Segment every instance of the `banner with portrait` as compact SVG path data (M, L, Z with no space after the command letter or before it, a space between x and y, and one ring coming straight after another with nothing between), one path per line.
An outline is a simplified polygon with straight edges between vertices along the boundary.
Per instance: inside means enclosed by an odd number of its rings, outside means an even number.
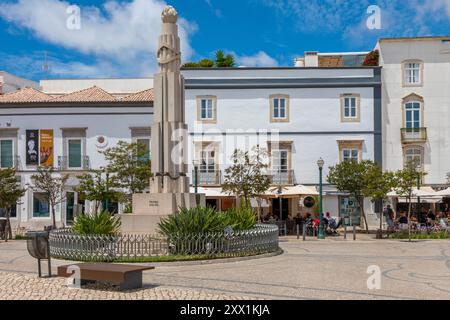
M53 166L54 162L53 161L54 150L53 141L53 130L51 129L44 129L46 130L41 129L40 132L40 165L43 166L49 167Z
M39 165L39 130L26 130L26 165Z

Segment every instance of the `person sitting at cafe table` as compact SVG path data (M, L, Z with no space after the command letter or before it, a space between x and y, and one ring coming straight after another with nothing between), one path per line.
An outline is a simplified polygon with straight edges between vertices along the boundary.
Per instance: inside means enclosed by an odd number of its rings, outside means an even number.
M427 215L427 220L428 220L427 222L429 226L430 226L434 225L436 217L435 216L432 211L433 210L429 210L428 214Z
M400 217L398 221L399 224L408 224L408 219L406 215L406 213L402 212Z

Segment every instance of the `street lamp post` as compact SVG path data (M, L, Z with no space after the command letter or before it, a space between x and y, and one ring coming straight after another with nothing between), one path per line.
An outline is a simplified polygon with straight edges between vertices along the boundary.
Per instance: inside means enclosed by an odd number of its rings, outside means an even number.
M194 182L194 193L197 194L198 192L198 173L199 161L197 160L193 160L194 172L194 178L193 176Z
M105 206L106 211L110 212L109 211L109 174L107 171L106 176L106 193Z
M319 222L318 239L323 239L325 238L324 234L323 225L323 190L322 175L323 167L325 162L321 157L317 162L317 164L319 168Z
M421 202L419 194L420 194L421 182L421 178L419 173L417 176L417 187L418 191L417 202L417 218L420 222L421 216Z

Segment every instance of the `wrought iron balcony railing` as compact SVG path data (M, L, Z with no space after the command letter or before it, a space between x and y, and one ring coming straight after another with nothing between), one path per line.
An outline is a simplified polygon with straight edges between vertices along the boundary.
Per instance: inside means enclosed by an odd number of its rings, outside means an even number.
M198 181L197 180L198 185L220 185L222 182L222 175L221 170L205 171L199 169L197 173L197 177ZM193 170L192 173L192 183L196 182L195 181L195 170Z
M294 183L294 171L292 170L280 170L278 171L269 171L268 175L272 184L275 185L293 185Z
M425 142L427 139L427 128L422 127L424 128L402 128L401 131L401 136L402 142L406 143L411 142Z
M59 170L89 170L90 168L90 163L89 156L82 156L80 160L78 161L73 161L73 163L70 162L67 156L59 156L58 159L58 166Z

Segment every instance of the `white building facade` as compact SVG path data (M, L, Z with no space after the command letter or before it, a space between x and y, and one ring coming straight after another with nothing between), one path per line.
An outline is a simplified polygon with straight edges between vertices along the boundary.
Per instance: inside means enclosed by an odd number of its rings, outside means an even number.
M381 68L326 68L314 67L309 68L252 68L183 70L186 80L186 116L189 127L194 159L200 163L200 184L204 186L220 186L224 171L235 148L246 150L257 144L270 152L269 166L273 184L285 187L294 185L317 186L319 181L318 158L325 160L324 179L326 193L324 211L337 216L344 212L353 201L327 184L328 167L348 159L382 161L381 128ZM313 213L311 209L303 207L301 197L281 199L271 198L269 211L284 219L302 214ZM377 222L373 206L368 200L365 208L370 223L375 226ZM223 207L218 196L209 203L218 207Z
M380 65L383 69L382 77L383 87L383 159L384 169L392 171L402 169L405 163L412 160L418 161L424 173L422 184L437 189L446 187L446 175L450 170L450 37L427 37L419 38L381 39L376 47L380 52Z
M98 152L116 145L119 140L144 143L150 146L150 126L153 114L152 91L145 91L134 94L130 93L124 98L118 98L97 87L91 87L70 94L53 96L31 89L25 89L0 97L0 119L8 119L8 126L0 125L0 167L15 167L22 186L32 185L31 176L37 173L37 166L53 166L58 173L70 175L65 192L65 199L56 209L56 221L59 226L70 224L76 214L86 209L91 204L80 200L73 188L79 183L76 177L92 169L98 169L106 164L103 156ZM32 191L29 187L27 192L12 214L12 227L23 227L29 229L40 229L51 224L50 208L42 193Z
M220 193L224 172L235 149L247 150L257 145L270 151L269 172L273 186L282 190L299 184L315 190L319 180L317 161L321 157L325 162L323 175L325 187L324 211L337 216L343 214L353 202L347 195L341 194L326 182L328 167L348 159L383 161L381 130L381 69L377 67L304 68L185 69L183 73L186 79L186 119L189 130L189 164L194 160L199 163L199 184L213 193L206 196L209 204L223 210L235 204L235 200ZM66 199L57 207L56 218L59 225L70 224L75 214L91 205L81 200L73 189L78 182L75 176L106 165L99 151L115 145L120 140L141 142L150 144L153 113L152 79L95 79L69 80L46 80L41 82L42 92L29 88L0 98L0 119L8 119L8 128L0 120L1 167L16 167L23 186L29 185L38 165L53 165L56 170L71 175L65 191ZM51 224L49 209L41 193L28 190L13 215L13 225L28 228L40 228ZM314 212L303 205L304 196L282 198L272 197L264 210L285 219ZM365 210L370 225L377 225L374 205L367 200ZM34 161L29 160L30 142L33 138L39 155ZM52 148L52 161L46 163L42 147L45 143Z

